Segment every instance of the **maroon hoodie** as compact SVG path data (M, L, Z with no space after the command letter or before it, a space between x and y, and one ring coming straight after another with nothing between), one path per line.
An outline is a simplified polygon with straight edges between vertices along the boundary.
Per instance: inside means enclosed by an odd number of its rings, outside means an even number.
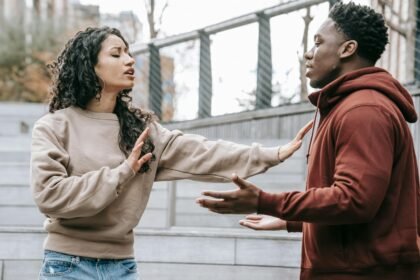
M420 196L419 177L412 137L406 121L415 122L417 117L410 94L385 70L373 66L352 72L340 77L309 97L310 101L317 106L320 113L320 122L315 136L310 147L306 191L275 194L261 192L259 200L259 213L275 216L288 221L287 226L289 231L303 230L301 270L301 279L329 279L333 280L350 279L420 279Z

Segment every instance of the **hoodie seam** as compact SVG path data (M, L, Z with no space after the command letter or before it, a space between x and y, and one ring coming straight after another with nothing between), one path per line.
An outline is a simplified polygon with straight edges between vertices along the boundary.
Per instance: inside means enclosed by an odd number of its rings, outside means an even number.
M380 113L386 114L388 117L392 117L394 120L394 118L391 113L390 113L386 107L379 105L375 103L366 103L362 104L354 105L344 111L340 114L341 116L337 119L341 121L343 117L344 117L349 113L354 110L363 107L374 107L378 109ZM381 110L382 109L384 110Z

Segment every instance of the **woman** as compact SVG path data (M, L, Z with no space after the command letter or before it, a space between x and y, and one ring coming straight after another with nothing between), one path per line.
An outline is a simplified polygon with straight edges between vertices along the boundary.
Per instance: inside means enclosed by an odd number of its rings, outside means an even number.
M258 145L247 146L221 141L209 141L198 135L184 135L179 131L169 131L159 125L151 114L129 106L131 99L128 95L134 84L134 61L129 52L127 43L117 29L106 28L88 28L69 41L55 63L50 65L54 79L50 104L50 113L38 120L33 129L31 168L31 187L34 199L41 212L47 216L45 227L48 233L45 243L45 256L39 279L85 279L102 279L101 274L113 279L138 279L133 249L133 229L138 223L146 206L154 180L190 179L213 182L228 182L232 173L247 177L260 173L291 156L301 146L301 140L312 124L304 127L293 141L283 147L263 148Z

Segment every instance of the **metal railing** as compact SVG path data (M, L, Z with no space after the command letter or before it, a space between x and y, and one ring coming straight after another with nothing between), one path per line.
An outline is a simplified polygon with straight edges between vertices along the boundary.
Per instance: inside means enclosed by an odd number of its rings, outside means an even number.
M420 65L414 55L418 50L420 46L416 42L419 35L416 35L419 25L418 15L416 16L416 10L420 1L416 0L400 0L396 1L384 0L371 0L371 4L376 10L384 15L386 23L389 29L389 43L381 59L378 63L379 66L384 68L391 72L398 80L405 84L419 84L415 81L420 81Z
M148 95L148 100L143 100L142 106L146 106L165 121L170 121L174 118L166 117L163 109L165 100L165 79L165 67L162 63L162 57L172 55L162 55L162 49L190 43L193 47L198 40L200 45L198 58L198 87L189 91L191 99L194 91L198 91L197 113L192 118L203 118L212 116L212 101L214 97L213 73L212 68L213 62L211 52L212 36L241 27L258 24L257 61L255 74L256 86L247 93L251 99L251 105L243 109L262 109L272 107L274 87L272 83L273 79L272 52L272 33L270 29L270 19L280 16L305 10L317 5L326 4L324 8L327 12L329 6L337 0L295 0L248 14L200 29L178 35L152 41L143 45L132 45L131 50L134 56L142 60L141 66L145 66L141 71L144 76L140 81L149 85L143 86L141 95ZM169 81L173 88L166 89L173 95L179 94L178 90L174 88L174 81ZM173 73L168 73L167 77L173 78ZM233 62L223 61L224 65ZM189 52L194 52L191 47ZM174 67L179 66L174 62ZM171 67L169 71L175 70Z
M147 44L131 46L132 52L140 61L142 75L139 92L135 94L140 99L139 104L153 111L164 121L183 120L208 117L228 113L274 107L283 104L299 102L305 100L308 90L302 59L298 59L306 50L314 30L317 19L324 20L330 6L340 0L291 0L288 2L254 12L186 33L152 41ZM381 0L371 0L371 6L383 14L389 27L390 43L377 65L386 69L404 84L417 86L420 80L420 13L419 6L420 0L397 1ZM288 56L295 56L292 62L279 54L292 44L288 41L278 47L274 44L281 32L294 29L302 39L299 45L294 46L295 55L290 51ZM224 46L225 56L217 56L215 49L220 42L219 38L227 33L230 37L241 30L249 33L249 38L241 37L241 42L235 42L235 47L230 51L228 46ZM252 45L252 50L245 56L238 54L242 47ZM286 18L293 14L295 16L288 22L283 21L280 28L275 25L279 18ZM184 116L174 115L176 108L190 112ZM242 70L243 61L248 61L248 65L252 64L252 69ZM190 59L190 70L181 58L177 60L177 56ZM189 72L189 78L184 78L183 83L179 82L178 76L186 77ZM221 85L220 80L227 84L237 83L233 86ZM230 69L230 76L226 75L225 67ZM184 105L174 105L174 99ZM279 70L279 65L285 66L286 70ZM223 106L231 108L228 110L219 110ZM234 63L239 65L236 69Z

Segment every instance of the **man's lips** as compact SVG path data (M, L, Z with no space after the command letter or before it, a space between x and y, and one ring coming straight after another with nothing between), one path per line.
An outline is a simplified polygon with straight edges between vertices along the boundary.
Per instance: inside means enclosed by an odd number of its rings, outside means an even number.
M306 71L305 76L308 77L309 77L310 73L311 73L313 68L311 67L313 66L307 65L306 66Z

